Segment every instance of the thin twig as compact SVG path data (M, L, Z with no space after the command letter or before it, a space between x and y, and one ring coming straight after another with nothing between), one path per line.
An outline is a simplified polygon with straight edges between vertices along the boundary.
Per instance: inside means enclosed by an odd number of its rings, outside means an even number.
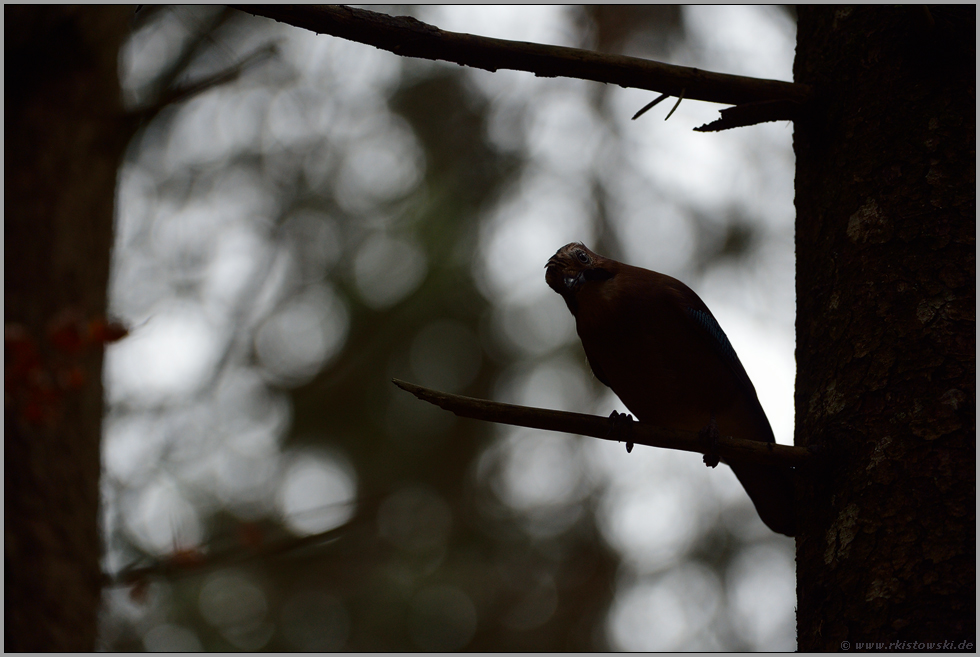
M729 104L790 99L800 103L805 102L813 95L809 86L796 83L724 74L626 56L602 54L582 49L496 39L446 31L406 16L399 17L343 6L241 5L237 9L322 34L327 34L370 45L404 56L447 61L491 71L506 69L528 71L542 77L570 77L649 90L678 97L685 88L687 99Z
M678 97L677 101L665 118L664 121L668 120L677 109L685 97L686 89L682 89L681 93Z
M705 454L705 444L697 432L668 429L640 422L625 423L605 417L569 412L527 407L466 397L433 390L393 378L395 385L424 401L434 404L461 417L532 428L583 435L604 439ZM808 449L750 440L721 437L711 451L725 460L788 467L798 467L813 463L815 456Z
M669 94L661 94L655 99L646 105L634 114L631 120L635 120L664 100L669 97Z

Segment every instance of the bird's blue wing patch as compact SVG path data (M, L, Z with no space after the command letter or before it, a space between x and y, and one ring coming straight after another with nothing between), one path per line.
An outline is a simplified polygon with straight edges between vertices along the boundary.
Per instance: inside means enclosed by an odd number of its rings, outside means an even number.
M711 314L699 309L687 307L688 312L696 322L700 326L709 333L716 345L732 365L737 365L737 369L741 369L741 364L731 344L726 335L718 323Z
M757 400L757 394L754 387L729 340L719 324L709 312L698 308L686 307L687 311L696 324L706 331L715 347L728 362L735 376L746 391L750 391L752 396L756 398L756 406L762 423L768 432L768 437L759 438L773 443L772 431L761 405Z

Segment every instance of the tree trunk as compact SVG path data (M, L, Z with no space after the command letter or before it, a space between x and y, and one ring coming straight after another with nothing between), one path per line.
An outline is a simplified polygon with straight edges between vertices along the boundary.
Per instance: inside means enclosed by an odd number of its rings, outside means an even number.
M101 349L81 347L74 338L84 338L85 320L105 314L117 171L132 128L123 116L117 70L118 50L128 30L132 9L117 7L5 6L5 20L5 550L5 649L12 651L93 651L101 587L100 536L98 527L101 419L102 415ZM51 335L52 322L61 322L61 337ZM65 311L74 311L79 321L72 321Z
M819 6L800 7L795 81L813 85L821 100L795 127L797 235L797 324L796 445L823 445L830 465L816 475L801 478L797 543L799 650L806 651L858 649L861 642L884 642L878 649L916 649L963 648L962 641L975 643L975 58L975 6L890 8L881 5L849 8Z

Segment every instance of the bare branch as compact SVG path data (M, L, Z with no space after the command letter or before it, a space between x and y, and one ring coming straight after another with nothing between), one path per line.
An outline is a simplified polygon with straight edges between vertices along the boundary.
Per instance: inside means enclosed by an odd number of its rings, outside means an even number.
M234 546L215 553L197 552L179 553L147 565L129 567L116 574L103 573L102 586L131 585L151 577L174 579L239 564L281 556L305 548L324 545L339 539L357 527L362 526L373 517L371 513L377 506L377 501L369 500L366 505L362 499L361 506L368 506L367 513L363 510L343 524L325 531L307 536L283 538L254 547Z
M471 398L433 390L393 378L394 384L422 400L436 405L461 417L539 429L591 436L597 438L705 454L707 445L697 432L674 430L639 422L625 423L605 417L569 412L528 407ZM709 448L724 460L788 467L798 467L813 463L816 457L809 449L750 440L722 437Z
M796 83L723 74L626 56L603 54L581 49L505 40L444 31L410 17L397 17L344 6L241 5L237 7L242 11L313 31L367 44L404 56L447 61L491 71L502 69L527 71L541 77L570 77L654 91L678 97L684 92L687 99L729 104L782 100L804 103L813 95L810 87Z
M772 121L793 120L803 105L791 100L776 100L737 105L720 110L721 117L712 122L693 129L702 132L711 132L757 124Z

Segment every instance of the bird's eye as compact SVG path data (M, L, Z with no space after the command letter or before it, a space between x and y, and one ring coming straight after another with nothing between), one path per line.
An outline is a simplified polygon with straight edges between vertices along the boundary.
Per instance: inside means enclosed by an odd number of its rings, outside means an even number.
M583 251L575 251L575 255L579 261L583 264L589 264L590 260L589 256Z

